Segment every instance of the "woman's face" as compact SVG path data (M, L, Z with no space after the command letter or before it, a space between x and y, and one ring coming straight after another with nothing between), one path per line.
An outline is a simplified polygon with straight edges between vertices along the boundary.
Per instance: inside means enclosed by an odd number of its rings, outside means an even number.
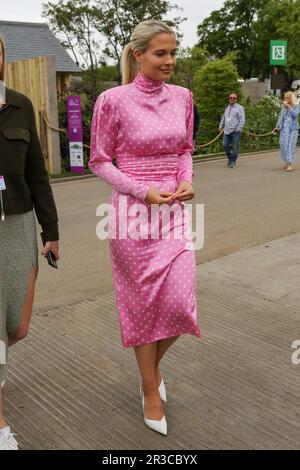
M153 80L168 80L172 73L176 64L176 59L177 45L176 36L172 34L162 33L153 37L149 43L147 50L143 53L137 50L134 53L136 59L140 64L140 72L147 77Z
M292 105L292 101L290 96L288 96L284 98L284 102L285 102L290 105Z

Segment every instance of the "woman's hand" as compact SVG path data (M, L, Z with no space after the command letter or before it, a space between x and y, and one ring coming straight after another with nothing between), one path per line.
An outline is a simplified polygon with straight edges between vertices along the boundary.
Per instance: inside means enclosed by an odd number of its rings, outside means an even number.
M172 199L175 199L180 201L189 200L194 198L195 194L193 187L191 183L187 181L182 181L179 186L176 192L173 194Z
M283 103L286 109L290 109L291 107L291 106L288 101L284 101Z
M161 204L169 202L172 198L173 193L169 192L160 191L160 190L154 187L150 187L148 191L145 200L148 204Z
M275 133L273 132L278 132L279 130L279 128L275 127L277 128L274 128L272 132Z
M56 261L60 258L58 253L59 251L59 242L57 241L47 241L41 252L41 254L45 257L50 250L53 254Z

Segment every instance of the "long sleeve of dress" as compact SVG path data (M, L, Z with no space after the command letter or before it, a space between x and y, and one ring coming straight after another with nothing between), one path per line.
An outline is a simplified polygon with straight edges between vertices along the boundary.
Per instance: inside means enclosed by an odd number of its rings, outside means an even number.
M194 108L193 95L189 90L189 97L187 109L186 126L186 139L183 147L181 152L179 153L179 157L177 173L177 181L179 185L183 181L187 181L193 184L193 178L194 174L193 169L193 163L192 154L194 149L193 138L194 114Z
M280 113L276 126L276 129L277 127L280 131L282 126L283 112L283 108L282 106Z
M289 109L290 114L292 115L294 119L297 119L299 114L300 108L299 110L299 105L295 105L290 108Z
M88 165L92 172L99 176L100 178L119 192L132 195L141 200L145 200L150 185L133 179L127 176L112 164L118 132L118 117L116 107L110 98L106 93L102 93L98 98L95 105L92 119L91 134L91 150L89 163Z
M280 130L282 129L283 121L283 120L285 113L291 115L294 122L297 122L300 110L299 105L294 105L287 110L284 106L282 106L280 115L278 119L276 127Z

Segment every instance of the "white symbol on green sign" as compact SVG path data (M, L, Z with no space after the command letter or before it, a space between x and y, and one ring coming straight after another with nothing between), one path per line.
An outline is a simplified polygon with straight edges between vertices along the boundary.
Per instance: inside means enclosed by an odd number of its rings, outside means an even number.
M276 60L284 60L285 56L285 47L283 46L273 46L273 59Z
M271 40L270 43L270 64L273 65L286 65L287 61L287 50L288 42L283 40Z

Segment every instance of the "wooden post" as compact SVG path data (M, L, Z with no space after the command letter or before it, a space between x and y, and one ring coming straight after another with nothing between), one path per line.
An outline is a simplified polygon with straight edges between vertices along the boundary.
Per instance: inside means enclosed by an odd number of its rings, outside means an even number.
M56 60L54 56L41 57L41 60L44 61L46 66L41 69L46 70L47 76L48 92L46 96L45 110L50 123L53 127L57 128L59 127L56 84ZM49 166L48 171L52 174L61 174L61 160L59 138L59 132L51 130L47 125L47 143L49 159Z
M48 119L52 126L59 128L58 115L56 80L56 75L55 56L44 56L6 64L5 77L5 82L7 86L24 94L30 98L33 104L35 112L37 127L45 157L46 165L47 169L50 174L61 174L61 160L59 140L59 132L51 130L41 119L42 114L40 114L41 110L45 111Z

